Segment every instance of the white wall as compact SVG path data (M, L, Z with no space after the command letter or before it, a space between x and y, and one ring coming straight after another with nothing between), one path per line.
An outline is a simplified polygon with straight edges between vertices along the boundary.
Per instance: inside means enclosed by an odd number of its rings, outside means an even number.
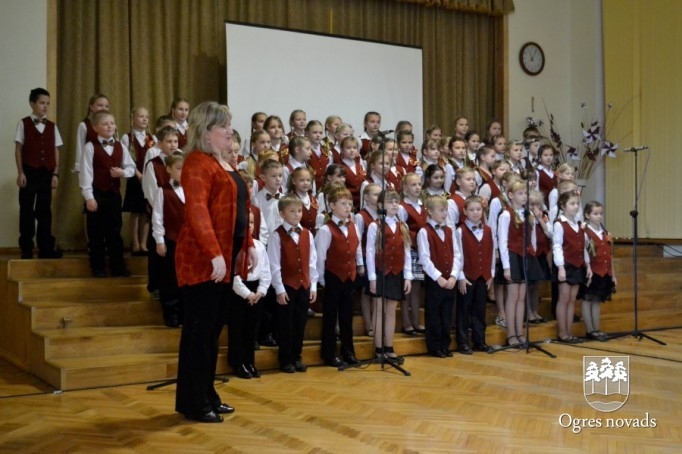
M0 143L3 151L0 155L0 206L2 210L0 226L0 248L9 247L18 247L18 188L16 184L17 175L14 154L14 138L18 121L31 112L28 100L30 90L37 87L45 87L47 74L47 0L0 0L0 43L0 59L3 68L0 72L0 87L2 87L2 109L0 109Z
M565 143L577 142L581 136L580 124L585 118L585 113L579 106L584 101L587 105L588 121L597 118L603 118L602 109L604 103L601 26L601 2L597 0L514 0L515 12L508 17L508 66L509 70L508 91L509 95L508 122L504 131L512 138L520 138L528 116L544 120L548 130L548 120L545 109L553 114L560 134ZM546 63L543 72L537 76L528 76L520 68L518 56L521 46L528 41L537 42L544 50ZM603 201L603 178L596 173L583 194L586 201L595 198ZM533 113L531 103L531 98L535 99Z

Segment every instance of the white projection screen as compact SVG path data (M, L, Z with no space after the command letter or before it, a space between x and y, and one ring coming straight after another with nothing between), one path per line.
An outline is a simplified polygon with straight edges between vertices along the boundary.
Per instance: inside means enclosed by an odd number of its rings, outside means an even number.
M230 22L226 22L227 76L228 104L233 114L233 126L244 138L250 134L250 120L253 113L259 111L280 116L288 134L290 113L297 108L306 111L308 121L316 119L323 123L327 116L335 114L354 127L356 136L362 135L364 114L369 111L378 111L382 116L381 130L393 130L400 119L412 122L416 147L420 146L423 135L422 49L397 45Z

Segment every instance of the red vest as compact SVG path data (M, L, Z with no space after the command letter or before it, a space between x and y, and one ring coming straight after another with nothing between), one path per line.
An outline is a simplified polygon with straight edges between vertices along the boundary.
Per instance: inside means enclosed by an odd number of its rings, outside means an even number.
M357 267L355 259L357 248L360 243L355 226L352 221L348 227L348 236L346 237L341 229L334 221L331 220L326 223L331 234L331 241L330 246L327 252L327 259L324 267L342 281L351 280L355 280L356 276Z
M316 221L319 207L317 199L309 192L310 208L308 208L304 205L302 206L303 214L302 218L300 222L302 226L310 231L314 235L316 232Z
M544 198L544 202L546 206L549 206L549 195L552 190L557 187L557 182L556 178L551 177L542 169L538 169L538 176L539 174L538 183L538 187Z
M186 146L187 142L187 131L186 129L184 134L179 129L177 130L178 148L182 150Z
M313 169L314 173L314 178L316 187L319 192L324 184L324 175L326 170L330 163L329 153L327 149L321 144L321 150L320 157L317 156L315 152L312 152L310 158L308 162L309 166Z
M357 162L355 164L356 173L354 173L348 165L342 161L340 164L346 171L345 187L351 192L353 199L353 204L355 208L358 208L360 204L360 193L362 184L366 177L366 175L361 165Z
M184 204L170 184L163 185L164 202L163 211L163 222L165 233L165 238L173 242L177 242L177 238L181 228L185 221L185 213Z
M377 270L384 266L384 256L386 259L384 273L386 275L390 274L397 275L401 275L404 267L405 256L404 245L401 229L401 223L397 223L395 232L386 224L384 231L384 251L376 250L375 259ZM378 227L381 227L377 220Z
M361 139L361 147L359 152L361 157L365 159L371 148L371 139Z
M402 153L399 152L395 159L395 165L403 169L404 169L405 173L414 173L419 163L418 162L415 156L411 154L407 162L403 157Z
M454 259L454 254L452 236L452 230L446 226L444 230L444 240L441 240L433 226L428 222L425 227L427 233L430 251L430 257L433 264L441 273L443 278L448 279L451 277Z
M110 171L111 167L122 167L123 157L123 148L120 142L116 141L113 147L113 151L111 156L108 155L99 141L95 140L92 144L94 149L93 160L93 180L92 184L93 188L103 192L114 192L119 193L120 189L120 178L115 178L111 176Z
M523 219L517 226L516 217L517 214L514 209L510 207L505 207L506 211L509 213L510 217L508 232L508 250L521 256L525 255L523 251L524 237L525 228ZM526 249L530 255L536 255L535 249L534 249L530 240L530 234L526 245Z
M254 221L254 228L252 234L253 239L259 240L260 227L261 223L261 209L254 204L250 204L250 210L253 215Z
M298 244L293 240L288 232L280 225L275 231L279 234L281 246L280 259L282 282L293 289L310 288L311 284L310 279L310 232L304 228L300 231Z
M160 155L150 160L147 165L152 165L157 184L157 187L162 187L170 182L170 175L166 167L163 157Z
M458 219L454 220L457 228L463 225L466 219L465 206L465 199L458 194L453 192L451 198L457 206L459 215Z
M612 274L612 266L611 245L607 238L608 236L608 232L604 230L602 234L602 239L600 239L598 235L588 227L585 230L594 248L594 255L591 255L590 262L592 272L597 275L603 277Z
M584 256L585 244L585 234L580 227L576 233L569 223L563 220L557 222L560 222L563 228L563 246L564 262L580 268L585 266Z
M425 207L423 206L420 214L411 204L403 201L401 203L407 214L407 218L406 222L408 226L411 240L411 248L416 251L417 247L417 243L416 239L418 231L422 228L426 226L428 217L428 215Z
M56 169L55 153L55 124L47 119L42 134L38 131L34 123L33 118L29 116L23 119L24 139L21 149L22 164L35 169L43 167L52 172Z
M142 173L144 168L145 157L148 150L153 147L155 143L151 135L147 133L145 137L145 145L140 145L133 132L127 133L129 140L129 150L133 156L138 171Z
M551 250L550 242L549 239L543 230L541 225L538 223L535 224L536 234L536 241L537 247L535 253L536 256L544 255L548 254Z
M397 171L389 170L389 171L386 177L386 181L394 187L396 191L400 192L401 190L402 180L405 174L405 170L399 166L394 169Z
M342 160L340 152L339 153L333 145L329 148L330 154L330 156L332 160L332 163L337 164L341 164Z
M87 118L82 122L85 124L86 128L86 139L85 137L86 144L89 142L96 142L98 137L98 136L97 132L93 129L92 124L89 118Z
M489 226L483 224L483 236L480 243L474 234L467 225L461 225L462 239L463 271L466 278L472 282L482 277L487 281L492 278L491 271L492 265L493 243L492 231Z
M364 258L366 256L367 234L370 224L376 220L372 216L372 215L364 208L357 213L363 218L364 229L361 238L361 242L362 254Z

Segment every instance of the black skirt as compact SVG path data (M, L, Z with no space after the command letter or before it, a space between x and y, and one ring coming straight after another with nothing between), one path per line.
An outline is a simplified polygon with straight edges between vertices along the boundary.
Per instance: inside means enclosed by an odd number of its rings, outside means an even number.
M404 286L404 278L402 273L396 274L389 273L382 278L381 273L377 270L377 275L376 288L377 292L374 296L379 297L383 296L387 299L400 301L404 299L405 297L403 290Z
M552 276L550 267L547 259L547 255L546 254L542 254L537 256L538 263L542 272L543 276L541 280L545 280L547 281L551 280Z
M503 279L505 284L515 283L516 284L524 283L527 277L528 282L532 283L543 279L544 275L538 261L537 257L527 254L525 258L526 266L524 270L524 257L509 250L510 273L511 275L511 282L507 281Z
M141 213L147 213L146 207L147 203L145 199L140 180L135 176L134 176L127 179L126 184L125 197L122 206L122 212Z
M604 276L593 274L589 286L586 286L584 293L585 297L591 300L596 300L601 302L610 301L615 290L615 288L612 276L608 275Z
M586 267L577 267L573 265L566 263L564 266L566 274L566 280L562 282L558 281L558 267L553 267L553 282L561 283L567 283L571 285L581 285L586 283Z

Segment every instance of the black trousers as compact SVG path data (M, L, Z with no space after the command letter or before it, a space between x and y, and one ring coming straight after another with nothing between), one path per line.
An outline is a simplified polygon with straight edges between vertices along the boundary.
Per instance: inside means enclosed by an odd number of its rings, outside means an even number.
M26 177L26 186L19 189L19 205L20 209L19 216L19 246L23 254L31 254L34 246L33 237L36 236L36 241L40 252L49 252L54 249L55 239L51 233L52 215L51 211L52 193L51 185L52 177L52 172L43 167L36 169L24 165L23 170Z
M191 417L197 417L210 411L222 402L214 387L215 375L219 345L219 337L225 323L232 293L230 284L208 282L187 286L181 288L184 305L184 319L180 341L175 410Z
M278 325L276 322L277 307L276 296L273 286L270 286L264 297L259 302L262 306L256 332L259 340L263 340L272 335L274 339L278 339Z
M291 364L301 359L302 350L307 320L307 312L309 305L310 294L309 289L302 288L297 290L285 285L285 289L289 299L288 304L284 305L277 305L277 319L279 327L279 349L278 356L280 367Z
M110 261L110 268L113 273L118 273L124 271L123 252L123 241L121 235L122 222L121 199L120 193L112 191L104 192L94 189L93 194L98 206L96 212L91 212L86 209L86 223L91 269L100 271L105 269L105 254L108 250Z
M148 232L147 243L147 250L148 248L147 261L148 279L147 288L148 292L152 293L158 289L160 293L161 267L162 267L161 262L162 258L156 253L156 242L153 237L151 227Z
M458 295L456 306L456 341L458 345L468 344L468 330L470 326L472 330L472 342L476 345L481 345L485 344L485 314L487 294L487 288L485 279L481 277L472 282L472 285L467 287L467 293Z
M160 301L164 312L164 316L178 314L182 307L180 302L181 296L177 280L175 261L176 242L169 240L165 237L166 253L165 257L159 256L160 272L161 278L159 282Z
M341 343L341 352L342 356L351 355L355 355L353 343L353 299L355 288L355 282L349 279L342 282L337 276L325 270L325 297L322 308L323 319L322 323L321 356L324 360L329 360L336 356L336 335L335 330L338 317Z
M255 358L254 349L256 338L257 328L263 309L263 302L262 297L256 305L251 305L244 299L235 294L230 303L228 325L228 364L234 368L242 364L255 364ZM246 281L244 283L248 289L255 293L258 289L259 281Z
M437 283L426 275L424 279L425 297L425 323L426 331L425 335L427 348L428 352L435 352L449 349L451 339L450 334L450 330L452 322L452 314L455 297L455 289L448 290L440 287Z

